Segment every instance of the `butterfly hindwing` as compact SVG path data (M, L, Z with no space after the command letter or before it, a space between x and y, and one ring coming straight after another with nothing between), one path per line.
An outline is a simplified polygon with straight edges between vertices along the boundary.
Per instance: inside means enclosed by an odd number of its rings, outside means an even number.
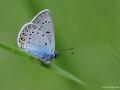
M38 49L38 51L48 52L51 48L50 49L50 44L46 35L42 32L42 28L40 28L34 24L28 23L24 25L20 32L18 36L18 46L24 50L28 52L32 52L30 51L34 49L32 48L37 49Z

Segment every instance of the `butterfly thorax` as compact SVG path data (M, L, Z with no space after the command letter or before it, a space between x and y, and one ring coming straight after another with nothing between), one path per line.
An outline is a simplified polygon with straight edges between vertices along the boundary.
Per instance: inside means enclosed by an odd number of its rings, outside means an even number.
M55 59L55 54L52 54L44 53L41 58L44 62L48 64L49 62L50 64L53 59L54 57Z
M46 61L44 62L48 64L49 63L51 63L51 62L54 58L58 58L59 56L58 52L55 51L54 54L50 54L46 53L43 54L41 59L44 61Z

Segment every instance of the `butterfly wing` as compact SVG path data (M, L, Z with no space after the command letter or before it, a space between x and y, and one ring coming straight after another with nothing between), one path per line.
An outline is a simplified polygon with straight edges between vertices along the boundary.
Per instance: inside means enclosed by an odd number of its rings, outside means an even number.
M49 10L47 9L46 9L42 11L35 16L31 22L32 23L33 23L39 27L42 28L43 32L47 37L50 43L50 45L53 50L53 53L55 49L55 45L54 32L53 25L51 15Z
M35 56L41 59L42 59L42 58L45 52L46 53L51 52L51 48L49 47L51 47L47 37L42 31L43 30L34 24L28 23L24 25L18 35L18 46L23 50L30 53Z

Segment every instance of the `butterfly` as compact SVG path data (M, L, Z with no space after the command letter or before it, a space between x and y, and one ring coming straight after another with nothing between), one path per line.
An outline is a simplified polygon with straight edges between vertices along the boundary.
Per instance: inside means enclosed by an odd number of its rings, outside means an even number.
M51 13L49 9L46 9L40 12L29 22L24 25L23 26L20 31L18 35L17 42L18 43L18 47L22 49L24 51L31 54L33 56L37 58L41 61L46 64L50 64L51 62L54 58L58 58L58 54L55 50L55 44L54 29L52 19Z

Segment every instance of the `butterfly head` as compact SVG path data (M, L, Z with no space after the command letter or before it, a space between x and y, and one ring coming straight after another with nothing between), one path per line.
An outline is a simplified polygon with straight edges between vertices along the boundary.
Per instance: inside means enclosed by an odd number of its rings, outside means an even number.
M54 58L57 58L55 59L59 58L59 53L56 51L55 50Z

